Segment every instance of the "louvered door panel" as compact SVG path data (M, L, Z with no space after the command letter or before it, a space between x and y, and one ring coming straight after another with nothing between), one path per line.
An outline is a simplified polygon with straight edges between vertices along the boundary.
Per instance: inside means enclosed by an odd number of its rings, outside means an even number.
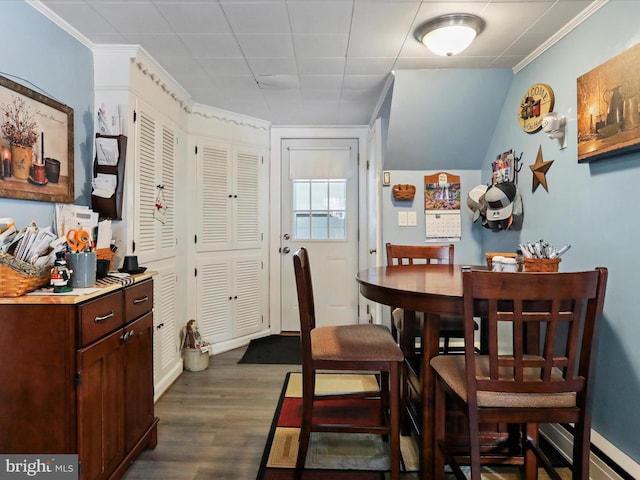
M175 255L176 242L175 221L175 174L176 152L176 136L174 131L165 125L162 129L162 161L161 184L164 202L167 208L166 215L164 223L156 222L156 228L160 229L159 241L164 257Z
M259 167L261 159L259 152L248 150L237 150L235 157L235 178L237 197L234 197L235 209L234 216L235 238L234 247L239 248L257 248L259 244L259 191Z
M235 322L234 327L236 336L240 336L245 335L259 331L262 326L262 317L259 302L260 280L260 263L259 258L240 258L235 260L234 265L234 282Z
M176 279L175 268L168 266L157 270L158 274L154 278L154 322L155 326L154 337L154 376L156 380L163 378L175 363L178 352L176 333L178 329L176 323L176 291Z
M205 144L199 146L198 163L198 202L200 210L200 216L198 240L196 246L197 251L206 251L227 249L231 247L230 228L231 215L230 210L232 190L230 183L231 146L220 144Z
M230 290L230 261L226 259L199 262L198 268L197 279L198 300L197 304L198 312L199 331L206 341L213 343L231 339L232 335L233 314L232 309L233 302Z
M156 247L154 211L155 207L156 173L155 157L156 151L156 123L153 117L145 111L139 111L137 123L137 188L138 194L136 202L137 206L136 219L137 224L136 233L137 240L135 253L140 256L149 255Z

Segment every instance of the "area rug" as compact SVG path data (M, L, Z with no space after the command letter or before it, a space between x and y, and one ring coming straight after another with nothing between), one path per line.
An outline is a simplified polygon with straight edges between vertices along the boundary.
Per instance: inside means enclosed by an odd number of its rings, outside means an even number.
M388 444L379 435L323 433L312 432L303 480L384 480L389 478ZM294 478L294 468L297 451L301 412L302 374L291 372L287 374L268 437L256 480L290 480ZM376 400L344 400L338 407L334 400L331 406L317 408L318 420L339 422L348 418L350 422L371 423L372 419L377 418L378 404ZM367 391L378 388L376 378L372 375L348 374L321 374L317 376L316 390L320 393ZM416 480L420 479L418 453L414 440L410 437L401 436L402 480ZM518 467L508 466L483 467L482 480L518 480L520 476ZM562 479L571 480L571 471L567 468L556 468ZM543 469L539 469L539 480L550 479ZM454 479L453 474L448 474L447 479ZM468 472L468 467L463 467L464 471Z
M388 442L384 442L381 435L325 433L312 432L303 479L382 480L389 469ZM295 460L297 455L298 437L301 421L302 373L287 373L283 388L266 445L257 480L284 480L293 479ZM333 401L323 408L322 402L317 403L318 420L336 422L344 421L357 422L364 424L375 422L378 418L379 404L377 400L352 399L339 402ZM327 393L366 391L379 388L374 375L341 374L318 374L316 387L318 392ZM402 437L403 471L418 471L418 454L409 437Z
M270 336L251 340L249 345L243 356L238 363L243 364L282 364L301 365L300 337L292 335L272 335Z

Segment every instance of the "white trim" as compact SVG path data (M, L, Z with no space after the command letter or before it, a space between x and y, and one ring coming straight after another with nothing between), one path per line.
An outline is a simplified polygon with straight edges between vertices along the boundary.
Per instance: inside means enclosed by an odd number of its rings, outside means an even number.
M629 457L596 432L592 430L591 435L591 442L622 469L634 478L640 478L640 466ZM569 431L558 424L548 424L540 426L540 433L563 457L569 461L572 459L573 437ZM590 479L595 480L622 480L622 477L612 469L600 458L592 452L590 463Z
M280 297L281 255L279 251L281 226L281 143L283 138L354 138L358 139L359 160L366 159L366 142L368 126L272 126L270 131L271 147L270 183L269 254L269 283L270 287L269 298L269 313L271 334L281 333L281 306ZM359 259L362 259L361 249L363 244L361 240L358 247ZM360 211L359 228L361 232L363 219ZM363 182L361 177L358 182ZM361 185L358 186L361 192ZM361 196L358 201L361 203Z
M589 17L610 1L608 0L594 0L589 6L557 32L553 35L515 66L513 68L513 73L515 74L522 70L559 41Z

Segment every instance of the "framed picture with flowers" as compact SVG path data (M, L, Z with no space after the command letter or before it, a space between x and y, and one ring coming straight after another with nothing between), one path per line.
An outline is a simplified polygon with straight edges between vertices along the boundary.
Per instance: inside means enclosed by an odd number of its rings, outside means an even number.
M72 203L74 199L74 159L73 112L72 108L16 82L0 76L0 197L64 203Z

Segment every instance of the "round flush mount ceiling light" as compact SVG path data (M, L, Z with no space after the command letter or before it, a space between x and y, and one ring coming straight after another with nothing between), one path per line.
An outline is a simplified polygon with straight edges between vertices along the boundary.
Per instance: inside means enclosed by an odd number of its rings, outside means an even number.
M447 14L432 19L418 27L415 31L415 36L418 41L422 43L434 53L443 56L450 56L458 54L467 48L478 34L482 32L486 24L484 20L476 15L468 14Z

